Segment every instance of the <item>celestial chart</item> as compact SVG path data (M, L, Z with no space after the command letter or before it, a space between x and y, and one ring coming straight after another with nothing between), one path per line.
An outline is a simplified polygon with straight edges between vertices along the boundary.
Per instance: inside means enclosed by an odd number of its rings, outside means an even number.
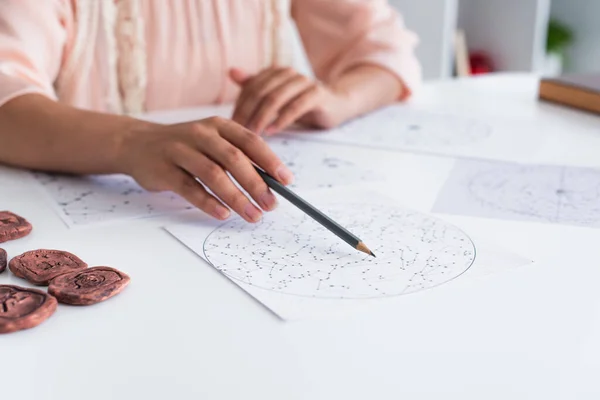
M437 211L506 219L518 219L578 226L600 227L600 169L544 165L531 165L473 160L461 160L456 166L440 195L434 208Z
M70 226L79 226L90 224L115 221L125 219L150 217L194 209L187 201L173 192L149 192L139 186L133 178L125 175L104 175L80 176L39 173L34 173L33 177L48 193L63 217ZM290 187L296 189L310 190L350 185L357 183L377 180L381 175L352 161L330 154L317 144L303 141L275 138L268 144L295 175L295 181Z
M324 212L366 241L376 258L358 252L301 212L294 210L281 210L276 218L268 216L260 223L250 226L241 219L228 221L213 231L206 239L203 246L204 258L217 269L241 286L247 285L267 291L289 295L318 298L357 299L377 298L402 295L427 289L443 284L459 276L469 269L475 260L475 245L463 231L441 220L411 210L374 204L355 203L323 207Z
M47 192L69 225L75 226L119 220L154 216L191 209L190 204L176 194L169 192L156 193L147 191L140 187L131 177L124 175L114 175L88 176L84 177L35 173L34 178Z
M380 178L380 174L361 165L352 160L334 155L324 150L323 146L312 142L277 138L273 138L268 143L271 148L288 168L295 174L295 180L289 188L300 188L304 190L328 188L349 185L362 182L371 182Z
M326 133L300 133L307 139L336 142L371 147L400 150L406 149L435 150L476 144L490 137L492 133L492 126L482 121L476 119L452 115L448 115L411 109L406 109L402 106L395 105L387 107L351 121Z

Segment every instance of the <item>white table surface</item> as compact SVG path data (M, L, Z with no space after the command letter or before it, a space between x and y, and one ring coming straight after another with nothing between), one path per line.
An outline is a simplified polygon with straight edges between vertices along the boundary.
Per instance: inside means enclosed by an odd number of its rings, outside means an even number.
M448 216L443 218L482 233L497 243L535 260L535 264L475 280L464 280L405 297L391 305L326 320L285 323L273 317L238 288L160 228L167 224L185 221L185 214L70 231L20 171L0 169L0 207L26 216L35 227L30 237L2 244L11 257L33 248L59 248L71 251L93 265L109 265L130 273L132 284L118 297L91 307L60 306L54 316L35 329L0 336L0 399L104 400L109 399L328 399L459 399L463 400L524 399L600 399L600 230L566 226ZM536 102L536 78L528 75L498 75L463 81L428 83L414 102L414 107L491 116L539 123L540 128L549 127L549 139L524 161L600 166L600 117ZM426 174L430 169L450 167L452 158L345 148L373 164L394 161L402 185L385 185L388 192L409 205L427 208L410 195L416 190L437 192L442 182ZM0 276L0 284L24 284L7 271Z

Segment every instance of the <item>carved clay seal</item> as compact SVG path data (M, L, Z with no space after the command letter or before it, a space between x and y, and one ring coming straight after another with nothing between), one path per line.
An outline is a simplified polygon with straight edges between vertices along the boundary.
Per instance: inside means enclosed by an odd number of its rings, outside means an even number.
M32 225L25 219L9 211L0 211L0 243L21 238L27 236L32 230Z
M0 273L4 272L5 268L6 270L7 262L7 254L5 250L1 248L0 249Z
M81 270L87 268L87 264L76 256L68 252L60 250L52 250L40 249L26 252L12 259L9 264L9 269L17 276L25 279L34 285L43 286L47 286L52 279L63 274Z
M37 326L46 320L56 311L57 305L57 300L50 295L40 290L10 285L0 285L0 334L9 333L32 328Z
M48 290L51 295L55 296L60 303L75 305L90 305L104 301L120 293L129 284L130 280L128 275L113 268L103 266L99 266L59 276L53 279L50 283Z

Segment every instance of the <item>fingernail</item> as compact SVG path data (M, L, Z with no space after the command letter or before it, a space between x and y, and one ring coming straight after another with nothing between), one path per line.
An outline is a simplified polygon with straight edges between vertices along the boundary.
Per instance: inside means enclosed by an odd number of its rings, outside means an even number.
M263 208L269 211L275 208L276 204L277 204L277 200L273 194L269 191L268 191L261 195L259 199L263 206Z
M292 183L294 179L294 175L293 174L285 165L281 165L276 171L277 176L282 182L286 184L290 184Z
M249 203L244 207L244 212L249 219L254 222L256 222L260 219L262 214L253 204Z
M266 134L268 135L272 135L278 132L276 127L270 126L265 131Z
M226 208L220 205L217 205L215 208L213 215L217 218L221 220L227 219L230 215L230 211Z

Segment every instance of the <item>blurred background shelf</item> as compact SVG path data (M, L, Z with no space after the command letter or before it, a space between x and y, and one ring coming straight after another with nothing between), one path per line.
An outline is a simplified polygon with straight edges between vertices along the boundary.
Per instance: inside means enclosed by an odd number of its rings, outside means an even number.
M406 25L421 37L417 54L422 62L425 79L447 79L456 76L455 59L455 39L457 30L463 32L469 55L482 61L488 61L495 72L531 72L543 75L553 75L563 72L579 72L600 71L600 0L388 0L403 15ZM558 56L547 55L549 21L558 21L573 33L573 40L561 47Z

